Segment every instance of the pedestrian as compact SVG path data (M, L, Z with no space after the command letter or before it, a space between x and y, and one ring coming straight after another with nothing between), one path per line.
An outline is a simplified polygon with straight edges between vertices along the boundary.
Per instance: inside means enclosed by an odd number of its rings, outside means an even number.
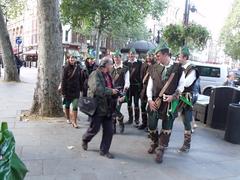
M89 54L85 61L85 63L88 74L89 75L94 71L98 68L97 67L94 56L90 55Z
M122 56L120 51L118 50L116 50L113 55L114 63L113 70L112 68L111 74L113 81L114 88L118 89L121 93L121 100L120 98L118 102L115 103L117 104L113 115L113 123L114 135L116 132L116 123L119 122L120 128L120 133L123 133L124 131L124 117L121 111L122 102L124 102L125 97L126 93L129 88L130 84L129 70L127 66L123 64L121 57Z
M189 49L187 47L183 47L181 51L181 53L179 57L179 62L181 63L185 73L185 81L184 90L182 94L182 96L183 96L189 100L190 102L195 103L197 99L193 99L194 88L195 84L199 78L199 73L196 67L190 63L189 59L190 53ZM182 109L183 122L185 131L184 134L184 142L182 146L179 150L179 152L187 152L190 150L191 142L191 138L192 128L191 124L193 115L193 106L189 106L185 104L181 103L182 107L178 107Z
M142 88L140 96L141 102L141 108L142 124L137 128L140 130L146 129L147 131L147 124L148 120L147 111L147 99L146 92L148 81L150 76L149 74L149 70L154 63L155 63L154 56L154 50L149 50L147 53L146 59L144 63L142 65L141 72Z
M111 59L107 58L103 58L100 63L99 68L91 73L88 82L89 89L88 90L88 96L96 99L97 107L95 114L91 118L91 122L89 128L83 136L82 141L82 148L87 151L88 147L88 144L92 139L99 131L102 124L103 132L102 139L100 147L100 155L109 158L115 158L109 151L111 144L113 135L112 116L113 111L112 110L112 105L113 95L117 95L119 91L113 88L113 84L110 72L112 68L113 64Z
M17 67L17 72L19 76L20 74L20 68L22 67L23 63L21 59L15 54L14 56L16 65Z
M199 95L200 94L201 94L200 78L198 78L195 83L193 87L193 92L192 103L193 107L197 102ZM193 111L192 122L192 133L194 133L194 129L196 129L198 127L195 120L195 114Z
M182 68L179 63L175 63L171 66L170 59L170 51L167 44L163 42L157 47L156 52L156 59L157 63L153 65L150 71L150 76L147 87L147 93L149 109L148 111L149 121L148 125L150 138L152 142L150 147L148 151L151 154L156 153L156 157L155 159L157 163L162 163L164 153L165 149L168 145L172 130L173 124L175 118L175 114L170 113L170 107L172 106L173 100L176 100L184 89L185 80L185 76ZM158 120L162 118L162 128L159 135L158 132Z
M128 54L128 60L124 62L124 66L125 65L129 68L130 74L130 87L127 94L128 100L128 111L129 119L127 122L127 124L132 124L133 122L133 116L132 97L134 100L134 104L135 126L138 127L139 123L140 112L139 107L139 103L141 88L141 72L142 62L137 59L136 54L136 50L133 48L131 48Z
M235 82L236 76L237 75L233 72L229 72L228 77L227 75L227 79L224 83L223 86L237 87Z
M62 78L61 89L63 97L63 102L65 115L67 119L67 123L71 124L75 128L79 128L77 124L78 105L78 101L80 96L80 92L83 85L82 84L83 80L81 75L82 71L80 67L76 62L77 58L73 53L72 55L68 56L67 59L67 64L64 66ZM70 107L72 104L72 109L70 112Z

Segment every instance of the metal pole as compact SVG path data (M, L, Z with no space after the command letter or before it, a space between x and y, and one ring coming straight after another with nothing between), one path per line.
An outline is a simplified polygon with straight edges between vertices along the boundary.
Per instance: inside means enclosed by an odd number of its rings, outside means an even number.
M187 20L189 15L188 11L189 11L188 5L189 7L189 1L187 0L185 2L185 9L183 23L186 27L188 23Z
M19 51L19 47L20 45L18 43L18 58L20 58Z

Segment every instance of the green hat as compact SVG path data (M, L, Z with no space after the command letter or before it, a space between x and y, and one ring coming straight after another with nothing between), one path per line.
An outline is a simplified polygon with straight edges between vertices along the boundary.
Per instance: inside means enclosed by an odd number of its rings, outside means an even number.
M120 50L115 50L115 52L113 54L114 57L119 56L121 57L122 55Z
M135 48L131 48L129 52L130 53L136 54L136 52Z
M189 48L185 46L185 47L182 48L181 53L182 54L186 56L190 56L190 52Z
M160 42L160 43L157 47L155 51L155 53L156 53L160 52L158 51L169 50L168 44L164 41Z
M75 57L79 57L80 56L78 52L76 51L71 51L73 52L69 53L70 56Z
M155 49L150 49L147 53L147 55L154 55L155 51Z

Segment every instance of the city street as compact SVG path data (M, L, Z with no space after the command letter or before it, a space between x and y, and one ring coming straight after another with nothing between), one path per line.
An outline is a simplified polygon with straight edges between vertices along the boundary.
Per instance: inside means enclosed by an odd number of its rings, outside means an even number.
M240 145L233 145L223 140L224 135L224 131L215 130L205 127L200 123L198 123L199 127L194 134L192 138L192 148L188 154L182 154L177 152L177 148L181 146L183 141L183 125L180 119L176 120L169 147L167 150L162 164L156 164L154 161L154 156L146 153L149 146L149 141L147 134L132 127L128 126L124 135L114 135L111 151L115 156L115 159L111 160L99 156L98 152L101 136L100 132L89 145L89 151L83 151L81 147L81 138L83 134L88 126L87 117L80 113L80 129L75 129L66 123L64 118L20 121L19 118L22 110L30 109L35 86L37 70L36 68L21 68L21 83L7 83L0 81L0 121L7 121L10 129L14 134L16 141L16 151L27 167L29 171L25 180L148 180L152 179L173 180L211 180L215 179L224 180L240 180ZM123 110L127 119L127 113L125 105Z

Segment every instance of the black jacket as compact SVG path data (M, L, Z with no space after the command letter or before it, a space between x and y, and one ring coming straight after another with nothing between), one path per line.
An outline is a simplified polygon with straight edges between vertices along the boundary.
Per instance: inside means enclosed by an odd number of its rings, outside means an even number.
M79 65L73 65L67 64L64 68L63 72L62 83L62 93L65 99L66 98L68 100L72 100L80 97L80 92L82 89L83 85L82 70ZM74 75L72 76L73 73L75 68L76 68Z

